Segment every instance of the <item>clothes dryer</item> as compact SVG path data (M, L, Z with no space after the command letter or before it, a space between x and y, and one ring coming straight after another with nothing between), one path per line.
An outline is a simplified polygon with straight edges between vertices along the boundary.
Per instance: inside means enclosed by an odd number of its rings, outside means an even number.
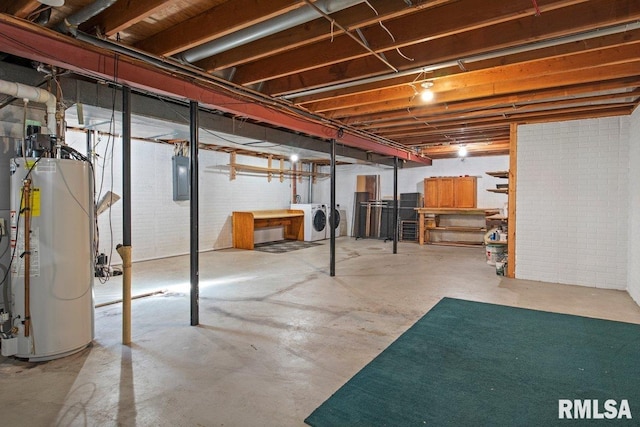
M327 212L326 205L322 204L291 204L290 208L304 211L304 241L314 241L326 239L327 227L328 227Z

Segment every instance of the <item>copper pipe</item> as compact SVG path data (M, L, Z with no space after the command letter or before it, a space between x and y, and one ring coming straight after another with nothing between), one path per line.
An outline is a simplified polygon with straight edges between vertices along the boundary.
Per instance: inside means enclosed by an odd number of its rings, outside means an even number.
M30 337L30 232L31 210L31 182L29 178L23 181L23 187L22 198L25 206L22 209L24 213L24 251L22 255L24 256L24 277L25 307L24 332L25 337Z

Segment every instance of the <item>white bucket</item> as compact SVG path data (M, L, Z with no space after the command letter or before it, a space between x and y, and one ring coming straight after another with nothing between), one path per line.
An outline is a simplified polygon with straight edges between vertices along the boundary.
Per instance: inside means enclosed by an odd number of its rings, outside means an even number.
M503 244L486 244L486 251L487 263L490 265L495 265L498 260L503 258L506 251L507 246Z

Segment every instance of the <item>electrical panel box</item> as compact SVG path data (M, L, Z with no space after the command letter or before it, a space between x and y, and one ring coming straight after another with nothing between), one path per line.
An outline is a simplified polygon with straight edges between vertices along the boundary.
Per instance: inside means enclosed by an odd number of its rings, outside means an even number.
M173 201L180 201L189 200L190 196L190 183L189 166L190 164L189 157L178 155L172 157L173 171Z

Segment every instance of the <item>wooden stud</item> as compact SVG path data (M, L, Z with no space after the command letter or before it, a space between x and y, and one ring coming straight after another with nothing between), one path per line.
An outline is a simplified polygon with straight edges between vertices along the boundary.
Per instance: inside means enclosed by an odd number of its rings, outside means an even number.
M230 156L230 180L235 180L237 171L236 168L236 153L231 151Z
M280 161L280 182L284 182L284 159L281 158Z
M508 205L508 254L507 277L515 278L516 256L516 194L517 184L516 180L517 174L517 124L513 123L510 126L510 135L509 182Z
M268 157L268 169L271 170L272 169L272 165L273 155L270 154ZM267 174L267 175L268 182L271 182L272 178L272 172L270 171Z

